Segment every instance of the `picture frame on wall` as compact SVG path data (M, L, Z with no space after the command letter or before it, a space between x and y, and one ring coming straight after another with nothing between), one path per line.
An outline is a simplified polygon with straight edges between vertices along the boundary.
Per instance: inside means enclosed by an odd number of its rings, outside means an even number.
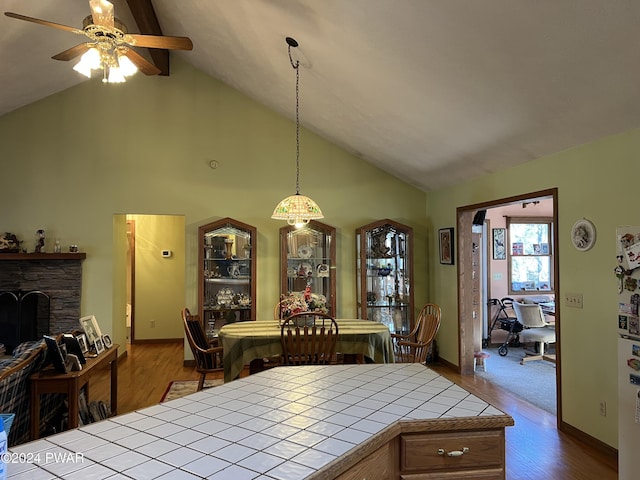
M506 260L506 228L492 228L493 252L493 260Z
M454 265L454 228L452 227L447 228L439 229L439 251L440 263L448 265Z

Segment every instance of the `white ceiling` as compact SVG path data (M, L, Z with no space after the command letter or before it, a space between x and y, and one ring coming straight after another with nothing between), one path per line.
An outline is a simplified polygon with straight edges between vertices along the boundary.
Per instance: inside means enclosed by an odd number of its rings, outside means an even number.
M151 0L165 35L189 36L195 45L192 51L174 52L192 65L291 119L294 115L295 74L289 62L285 37L292 36L299 42L301 107L301 123L325 138L423 190L436 189L609 135L640 127L640 0L181 0ZM82 41L80 36L1 15L0 20L0 115L86 80L73 71L69 63L55 61L49 57ZM76 27L89 12L88 0L0 0L1 9ZM138 32L124 0L115 0L115 13L134 32Z

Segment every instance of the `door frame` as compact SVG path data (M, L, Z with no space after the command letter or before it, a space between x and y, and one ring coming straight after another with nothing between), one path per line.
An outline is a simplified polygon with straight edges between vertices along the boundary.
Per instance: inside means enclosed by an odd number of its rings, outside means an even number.
M135 223L135 219L125 219L128 231L127 237L129 250L128 266L129 270L129 276L128 280L129 288L128 296L130 297L130 333L129 344L135 344L135 265L136 267L135 258L135 244L136 240Z
M458 341L459 345L458 354L458 363L461 375L474 375L473 365L474 329L472 297L473 293L472 282L472 253L473 245L471 232L474 213L478 210L518 203L540 197L551 197L553 204L553 229L552 234L554 249L554 295L556 299L556 311L555 315L556 329L556 397L557 425L562 424L561 359L561 306L559 301L561 289L559 271L559 263L560 253L559 248L558 197L558 188L543 190L460 207L456 208L457 226L457 247L458 257L457 262L458 286Z

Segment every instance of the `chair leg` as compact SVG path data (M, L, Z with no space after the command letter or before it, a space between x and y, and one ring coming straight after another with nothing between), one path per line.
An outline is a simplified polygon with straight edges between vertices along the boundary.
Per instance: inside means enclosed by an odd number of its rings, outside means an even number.
M524 365L527 361L542 360L546 360L551 361L555 363L555 355L545 354L545 346L544 342L537 342L536 344L538 347L538 352L531 354L525 351L525 356L521 359L520 364Z
M204 373L202 373L199 380L198 385L197 391L201 391L203 388L204 383L206 374Z

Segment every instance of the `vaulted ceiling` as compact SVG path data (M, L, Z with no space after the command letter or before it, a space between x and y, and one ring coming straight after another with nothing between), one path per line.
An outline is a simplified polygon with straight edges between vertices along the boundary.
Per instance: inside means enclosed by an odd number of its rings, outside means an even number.
M283 115L293 119L295 74L288 60L285 36L292 36L300 43L301 123L319 135L423 190L436 189L640 126L640 2L631 0L210 0L115 0L115 13L132 32L155 33L143 21L150 13L133 7L153 6L162 34L191 37L194 45L193 51L170 51L174 55ZM49 57L82 41L79 35L0 16L0 116L29 103L88 80L73 71L71 64L53 60ZM87 0L1 0L2 9L79 28L90 11ZM158 63L162 53L139 52Z

